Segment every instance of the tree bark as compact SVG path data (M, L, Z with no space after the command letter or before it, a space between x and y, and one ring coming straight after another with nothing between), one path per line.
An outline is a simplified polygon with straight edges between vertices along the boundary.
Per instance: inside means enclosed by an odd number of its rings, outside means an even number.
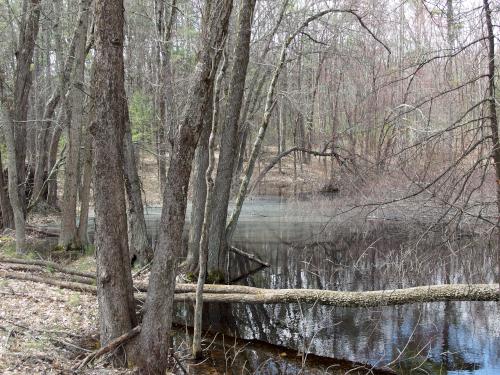
M57 159L57 155L59 144L60 138L62 134L64 124L68 118L68 114L65 108L63 108L67 105L63 105L60 116L58 116L58 120L56 126L53 131L50 144L49 151L48 170L51 171L55 167ZM57 169L54 173L53 177L49 179L47 188L48 190L47 203L53 207L57 207L58 202L58 189L57 176L58 172Z
M82 0L80 3L80 13L76 35L75 50L75 58L72 76L72 86L69 92L69 103L71 107L71 117L68 124L68 149L65 168L64 189L62 205L61 226L61 231L59 241L59 245L65 248L71 247L80 248L81 244L78 235L76 221L77 197L79 181L80 151L84 104L85 98L83 90L83 85L85 74L85 63L87 32L89 21L89 11L91 0Z
M291 303L336 306L334 307L362 308L403 305L407 304L461 301L500 301L499 284L441 284L398 289L354 292L311 289L265 289L236 285L205 285L203 303L214 303L273 304L284 304ZM48 284L67 289L91 293L96 293L96 286L83 283L37 276L22 272L13 272L0 270L0 278L16 279ZM174 302L194 302L196 298L195 284L178 284L175 289ZM145 293L135 293L137 300L144 300Z
M221 136L221 145L214 190L215 194L209 245L208 266L209 272L219 271L226 273L226 251L225 230L233 173L238 154L238 133L240 114L243 98L249 58L252 21L256 0L241 1L238 24L238 33L234 55L234 61L232 66L226 116Z
M208 166L205 171L205 176L206 198L204 204L204 212L199 243L199 270L197 284L194 317L194 330L193 337L192 354L194 358L198 359L202 357L201 341L202 325L203 301L203 290L207 273L208 244L210 227L212 218L212 213L214 201L214 181L212 176L215 164L215 156L216 140L218 128L219 102L219 92L221 81L225 71L226 61L225 56L223 63L213 89L213 96L211 128L208 145Z
M34 50L39 28L40 8L39 0L24 0L23 5L24 10L19 29L19 36L18 49L16 53L16 64L14 74L14 87L11 98L5 92L5 73L0 68L0 100L7 116L7 122L4 128L4 132L8 155L8 193L13 213L16 230L16 250L21 253L25 251L25 211L26 207L25 184L26 133L29 95L32 84L33 58Z
M15 227L14 216L11 204L10 204L8 192L8 186L6 186L6 182L4 178L3 166L2 159L0 153L0 205L2 216L2 228L9 228L14 229Z
M158 103L160 116L160 122L158 126L157 144L160 187L160 191L163 191L166 177L167 143L171 144L175 127L175 123L176 115L175 110L172 69L171 64L171 47L172 29L175 22L177 10L177 1L173 0L169 6L170 10L167 15L164 2L160 0L155 1L157 17L156 21L157 25L158 40L157 47L158 83Z
M80 12L79 19L64 63L59 60L61 52L57 50L56 59L57 65L61 66L60 76L58 84L45 106L41 128L36 143L36 153L37 157L36 161L34 178L33 197L37 197L44 182L44 178L45 172L50 170L47 164L49 156L49 131L53 126L53 119L57 107L63 98L65 98L69 88L68 84L70 80L74 65L76 45L79 40L82 36L82 32L88 32L82 30L86 23L83 17L89 17L87 12ZM56 33L55 38L57 42L60 38L60 27L59 24L56 28ZM61 10L55 9L56 14Z
M128 250L126 212L123 170L123 150L125 103L123 48L124 36L124 15L123 0L97 0L95 10L95 75L93 79L93 95L95 102L95 118L89 130L93 138L94 158L93 163L96 234L95 240L97 264L97 296L99 307L100 335L101 345L104 346L112 340L131 330L137 323L132 285L131 271Z
M209 104L209 108L205 113L204 123L200 139L195 152L194 161L194 171L192 179L193 188L192 189L192 207L190 221L188 247L188 253L185 262L181 267L187 272L195 273L198 269L199 249L205 210L205 205L207 189L205 179L205 174L209 163L208 150L208 146L211 128L212 112L212 104Z
M123 140L124 150L124 165L125 183L128 206L128 230L129 254L131 262L137 261L139 265L143 266L152 259L152 250L149 244L147 234L141 190L141 184L137 168L134 146L132 142L132 137L127 103L125 102L124 107L125 129L124 142Z
M160 222L158 247L154 255L146 301L144 306L145 312L141 333L138 340L138 351L142 354L137 363L143 373L161 374L165 372L168 362L169 335L172 319L176 268L181 249L187 199L187 194L192 162L203 122L203 114L207 108L209 99L209 90L214 78L216 57L224 43L232 6L232 0L219 0L205 2L205 10L208 20L203 23L199 55L183 116L176 135L165 188L163 194L163 206Z
M491 153L494 161L496 182L497 223L497 239L500 240L500 229L498 224L500 224L500 144L498 120L496 105L495 64L495 37L494 33L489 0L483 0L483 4L487 31L488 49L488 85L489 105L490 125L492 136L493 148ZM500 260L500 241L497 245L497 260ZM500 281L500 270L496 277Z
M34 66L32 61L39 29L39 22L41 10L40 0L26 0L24 5L27 10L24 17L20 28L18 49L16 52L16 67L14 85L14 97L13 106L10 110L11 114L11 123L15 145L15 153L11 156L16 158L17 178L14 182L23 214L25 214L26 206L25 184L26 170L25 164L26 154L27 119L28 113L29 96L32 83ZM13 207L14 215L16 215L16 208Z
M82 154L83 169L83 173L80 192L80 209L78 229L78 237L82 246L83 247L89 244L88 231L88 222L90 199L90 193L92 178L92 157L93 155L91 139L87 129L85 133L83 155Z

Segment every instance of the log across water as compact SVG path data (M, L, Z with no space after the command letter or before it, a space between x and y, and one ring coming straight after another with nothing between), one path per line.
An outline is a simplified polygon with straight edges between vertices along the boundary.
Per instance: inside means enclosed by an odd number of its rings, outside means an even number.
M356 292L308 289L266 289L235 285L206 285L204 289L204 302L209 303L228 303L269 304L296 303L315 304L343 307L367 307L388 306L418 303L457 301L500 301L499 284L443 284L439 285L423 286L400 289ZM88 283L67 281L51 277L44 277L23 273L0 270L0 278L18 279L42 283L79 291L95 293L96 288L90 278ZM175 301L180 302L186 301L194 302L196 284L176 284ZM145 292L136 293L137 299L145 299ZM146 290L144 285L138 289Z

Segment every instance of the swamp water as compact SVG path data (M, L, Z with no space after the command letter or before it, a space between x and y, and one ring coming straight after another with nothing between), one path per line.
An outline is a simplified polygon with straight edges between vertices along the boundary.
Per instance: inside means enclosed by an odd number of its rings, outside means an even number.
M361 212L350 211L337 216L343 203L333 200L302 202L265 198L256 198L246 201L233 241L234 246L257 255L272 266L252 273L259 265L231 254L230 267L232 276L240 284L266 288L305 288L359 291L386 289L445 283L493 283L495 266L494 246L487 239L470 234L465 226L454 232L447 227L430 224L437 215L433 212L412 214L410 209ZM500 333L499 304L490 302L448 302L373 308L334 308L329 306L289 304L271 305L211 304L205 308L204 319L211 332L221 332L246 340L256 340L291 349L280 355L281 350L247 341L246 346L233 344L240 354L238 361L228 363L227 352L221 356L219 371L234 368L232 373L287 374L308 373L346 373L323 364L314 355L369 364L376 367L390 366L397 374L500 374ZM159 209L151 208L147 212L148 228L154 237L158 225ZM177 323L189 325L192 308L178 304ZM244 367L248 372L239 371Z

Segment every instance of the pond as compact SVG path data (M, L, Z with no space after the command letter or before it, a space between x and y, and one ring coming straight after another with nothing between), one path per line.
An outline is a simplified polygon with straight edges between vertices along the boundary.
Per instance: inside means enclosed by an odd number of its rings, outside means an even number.
M350 210L341 198L305 201L260 197L246 201L233 241L234 246L257 255L272 266L254 272L259 265L231 254L231 275L240 284L266 288L306 288L357 291L377 290L443 283L493 283L496 266L495 244L484 235L474 234L474 227L432 224L439 216L431 209L405 207L370 210ZM479 302L450 302L375 308L333 308L329 306L289 304L271 305L211 304L205 308L205 326L213 332L223 332L239 338L273 344L291 349L302 358L314 355L369 364L378 367L391 366L397 373L462 374L500 374L500 325L498 304ZM267 348L247 349L246 359L254 357L253 366L258 374L284 374L274 360L266 367L258 367ZM154 238L158 225L160 208L148 208L147 213L148 229ZM178 324L189 324L191 311L180 304L177 308Z
M240 284L266 288L305 288L362 291L445 283L482 283L493 282L496 259L493 244L463 228L453 231L450 227L404 218L396 211L338 214L338 204L329 200L310 202L285 201L263 198L250 200L246 204L233 241L235 246L256 255L272 265L240 280ZM250 340L254 339L295 349L299 352L368 363L378 367L390 364L399 373L466 374L500 374L500 325L498 303L470 302L445 303L417 304L372 309L333 308L328 306L286 305L209 305L207 311L210 328ZM259 265L233 256L230 262L233 278L255 269Z

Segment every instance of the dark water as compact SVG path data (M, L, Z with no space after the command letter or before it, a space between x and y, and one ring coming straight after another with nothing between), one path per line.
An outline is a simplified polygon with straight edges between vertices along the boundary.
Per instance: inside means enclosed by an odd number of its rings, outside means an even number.
M444 283L492 283L496 268L495 245L490 241L487 230L479 235L471 233L472 229L464 225L432 225L440 216L433 208L427 211L421 207L384 208L374 211L346 210L346 203L342 199L302 202L263 198L246 201L232 245L255 254L273 266L241 278L259 267L256 263L231 256L230 267L232 276L241 284L267 288L307 288L358 291L376 290ZM309 354L370 364L379 367L389 365L399 374L500 374L500 312L498 303L470 302L450 302L364 309L338 308L294 304L282 305L211 305L206 308L207 328L249 340L257 340L289 348L292 352L280 359L281 348L244 344L237 346L239 355L228 364L228 357L220 358L219 370L246 368L240 373L279 374L318 373L345 373L314 361L306 363L305 371L301 360ZM149 208L147 212L148 229L153 238L157 230L160 208ZM179 323L189 319L189 309L178 305ZM202 368L198 373L210 373Z
M281 202L273 200L253 200L247 204L234 238L235 246L258 255L273 266L241 279L239 283L264 288L307 288L341 290L373 290L443 283L492 283L495 266L494 247L485 236L472 236L465 227L456 232L447 227L400 218L398 212L359 214L334 216L333 202ZM500 326L498 303L468 302L447 303L419 304L371 309L357 308L337 308L294 304L284 305L210 305L207 310L210 328L250 340L256 339L294 349L299 352L384 366L389 365L398 373L463 374L500 374ZM231 256L231 274L236 278L256 268L257 264ZM282 373L268 369L266 373Z

